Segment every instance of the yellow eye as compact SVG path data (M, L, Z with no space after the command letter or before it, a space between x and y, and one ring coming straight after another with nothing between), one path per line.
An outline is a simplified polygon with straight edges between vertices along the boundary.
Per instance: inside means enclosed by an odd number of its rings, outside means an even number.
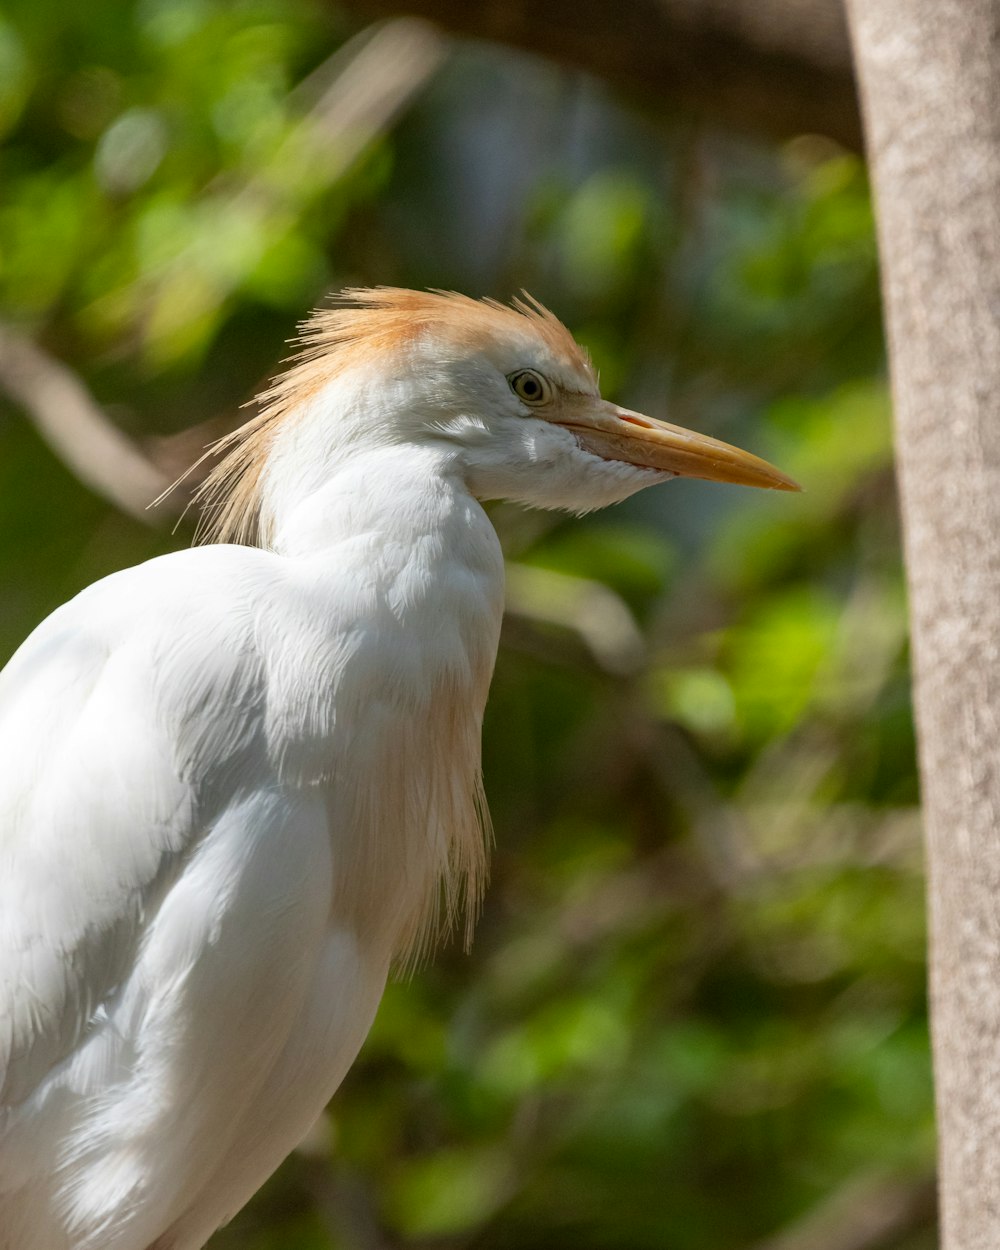
M508 375L508 382L515 395L525 403L532 406L538 406L548 403L552 397L552 387L548 380L536 371L529 369L524 369Z

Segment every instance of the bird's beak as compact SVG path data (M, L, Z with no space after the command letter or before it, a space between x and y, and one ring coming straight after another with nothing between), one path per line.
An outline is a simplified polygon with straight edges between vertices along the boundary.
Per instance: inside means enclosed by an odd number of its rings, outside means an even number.
M596 401L556 417L555 422L571 430L586 450L605 459L622 461L639 466L665 471L681 476L788 491L802 490L798 484L766 461L738 448L707 436L642 415L603 401Z

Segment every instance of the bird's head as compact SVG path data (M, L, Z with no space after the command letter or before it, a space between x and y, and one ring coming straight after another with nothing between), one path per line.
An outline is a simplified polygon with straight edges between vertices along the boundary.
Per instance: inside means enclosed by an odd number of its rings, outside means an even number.
M203 488L215 537L245 542L263 516L269 464L301 461L300 489L315 488L350 457L389 447L437 450L463 475L471 493L482 499L505 498L535 506L583 512L618 502L646 486L680 475L782 490L798 490L797 484L767 462L718 440L635 413L602 399L591 360L556 317L528 297L509 306L450 293L379 288L347 291L335 306L315 312L302 326L299 356L263 396L260 414L221 444L226 453Z

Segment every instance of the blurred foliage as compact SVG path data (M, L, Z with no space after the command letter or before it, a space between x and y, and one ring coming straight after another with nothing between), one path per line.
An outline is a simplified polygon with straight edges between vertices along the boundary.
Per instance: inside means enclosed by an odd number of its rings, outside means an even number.
M295 320L328 289L356 282L446 286L504 297L524 286L553 306L592 349L608 395L757 449L805 482L801 498L679 481L585 520L493 508L511 564L510 606L486 727L485 770L498 839L492 885L471 956L451 947L411 979L391 986L364 1053L312 1138L214 1243L221 1250L419 1247L628 1250L923 1248L933 1245L928 1194L933 1129L924 997L922 879L900 565L871 210L860 162L815 136L769 151L681 117L655 123L628 113L591 81L496 48L459 46L391 126L317 107L371 45L321 0L92 0L87 6L5 0L0 17L0 313L78 371L116 423L149 446L200 422L225 426L280 358ZM46 612L95 577L188 539L145 529L86 492L9 403L0 408L0 650L5 656ZM874 1211L879 1232L859 1241L852 1230Z

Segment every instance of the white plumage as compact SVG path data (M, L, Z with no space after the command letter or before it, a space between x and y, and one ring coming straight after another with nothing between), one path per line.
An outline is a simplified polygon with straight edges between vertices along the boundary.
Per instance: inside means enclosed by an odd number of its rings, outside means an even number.
M458 297L377 290L311 319L303 358L270 391L261 414L228 443L205 494L219 542L156 559L98 582L42 623L0 677L0 1250L195 1250L242 1205L304 1135L349 1068L369 1028L392 963L422 949L463 906L473 915L487 865L478 742L502 615L503 571L498 541L478 500L502 496L538 506L583 510L606 505L678 472L789 489L789 479L749 455L601 402L589 363L560 324L537 305L499 306Z

